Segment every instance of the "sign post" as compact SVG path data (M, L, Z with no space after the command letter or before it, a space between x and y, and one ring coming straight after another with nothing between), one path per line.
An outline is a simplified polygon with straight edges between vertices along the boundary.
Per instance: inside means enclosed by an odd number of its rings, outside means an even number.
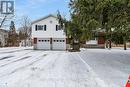
M7 19L12 19L14 15L14 1L7 0L9 1L5 0L1 0L3 1L0 1L0 28L1 28L6 20Z

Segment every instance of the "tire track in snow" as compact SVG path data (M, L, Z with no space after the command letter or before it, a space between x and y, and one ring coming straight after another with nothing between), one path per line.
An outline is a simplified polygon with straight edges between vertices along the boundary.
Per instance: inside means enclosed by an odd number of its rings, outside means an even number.
M15 56L8 56L0 58L0 60L3 60L8 59L13 57Z
M32 58L33 57L29 57L29 58L34 59L34 60L30 62L31 61L27 60L31 63L24 64L24 66L19 66L21 67L16 68L13 70L7 73L2 75L1 73L0 78L11 75L12 74L22 69L27 68L27 67L32 65L37 62L43 59L45 59L41 56L46 56L47 54L42 55L44 54L42 54L43 52L38 53L41 55L37 56L37 55ZM18 62L17 61L17 63L18 63Z
M20 51L15 51L15 52L8 55L3 54L5 53L0 53L1 54L5 56L0 57L0 61L14 57L16 56L14 55L10 55L13 54L14 54L18 52L22 52ZM24 51L23 49L22 51Z
M35 58L39 58L38 59L34 61L29 64L26 65L14 70L10 73L10 75L18 71L28 67L42 60L43 58L40 56L39 56ZM47 56L45 53L43 56Z
M0 68L11 64L15 62L17 62L25 59L27 59L25 55L29 54L35 51L31 51L24 54L23 54L17 57L17 58L19 58L19 59L16 59L17 60L11 61L12 62L6 63L6 64L2 64L2 65L0 65ZM15 59L15 58L14 58L15 56L13 58ZM24 55L25 57L23 57ZM28 56L29 57L29 56ZM30 57L31 57L31 56ZM20 58L19 57L20 57Z
M75 77L78 79L72 79L76 82L77 86L75 87L96 87L94 86L98 87L102 87L100 86L96 83L96 80L95 82L88 67L84 66L84 64L79 58L76 54L78 53L70 53L70 55L75 59L75 63L74 61L73 66L75 66L79 69L75 72Z
M31 77L36 76L37 77L37 73L40 73L38 75L43 74L45 71L43 70L46 70L50 72L48 74L52 72L52 71L50 70L55 69L55 63L57 66L56 62L58 58L59 60L60 56L56 52L55 54L53 53L50 54L44 57L44 59L40 61L37 62L39 63L35 63L31 66L25 67L27 68L23 71L21 72L25 74L31 72L30 74L26 75L22 81L24 81L23 84L27 79L28 81ZM21 82L21 78L19 76L19 80L13 82L16 82L14 85L17 85L17 81L18 82ZM10 79L13 75L15 75L14 76L20 72L21 71L15 73L15 74L11 75ZM29 70L33 68L30 67L34 67L36 69L33 70ZM41 75L40 77L38 76L39 80L40 79ZM19 86L22 87L24 86ZM38 87L37 85L36 87Z
M43 87L96 87L94 86L99 87L101 86L96 86L97 83L94 83L93 78L89 79L89 75L90 75L86 67L78 57L74 55L69 53L70 54L62 54L58 55L58 53L56 53L50 56L45 58L45 59L49 59L48 60L44 60L43 64L41 65L39 64L34 66L41 67L40 70L36 71L37 72L32 72L30 76L29 74L29 77L25 78L21 80L21 79L16 82L17 84L13 84L16 85L13 87L17 87L17 86L19 83L19 87L22 87L26 85L30 85L30 87L38 87L42 87L38 84L42 84ZM33 84L33 82L35 82L35 86ZM53 56L52 58L50 57ZM93 85L90 84L95 84Z

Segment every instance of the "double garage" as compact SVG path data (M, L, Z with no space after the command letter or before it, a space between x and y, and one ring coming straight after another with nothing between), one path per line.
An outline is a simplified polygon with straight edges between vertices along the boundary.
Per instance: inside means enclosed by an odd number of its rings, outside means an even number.
M34 38L34 47L35 49L48 50L66 50L66 39L64 38Z

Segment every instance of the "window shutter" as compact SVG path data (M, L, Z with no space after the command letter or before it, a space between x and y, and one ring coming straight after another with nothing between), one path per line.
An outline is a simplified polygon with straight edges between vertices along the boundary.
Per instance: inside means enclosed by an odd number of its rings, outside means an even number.
M37 32L38 27L37 29L37 25L35 25L35 29Z
M58 31L58 25L56 25L56 31Z
M47 26L45 24L44 27L44 31L46 31Z

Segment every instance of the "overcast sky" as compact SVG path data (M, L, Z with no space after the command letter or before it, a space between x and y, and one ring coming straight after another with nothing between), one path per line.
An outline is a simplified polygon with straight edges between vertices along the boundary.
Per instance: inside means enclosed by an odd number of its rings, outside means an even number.
M56 14L57 10L58 10L64 15L66 15L66 18L69 18L69 10L68 6L69 8L68 4L69 0L15 0L15 6L16 14L16 18L17 26L20 26L18 25L19 19L23 16L28 16L32 21L45 16L49 14Z

